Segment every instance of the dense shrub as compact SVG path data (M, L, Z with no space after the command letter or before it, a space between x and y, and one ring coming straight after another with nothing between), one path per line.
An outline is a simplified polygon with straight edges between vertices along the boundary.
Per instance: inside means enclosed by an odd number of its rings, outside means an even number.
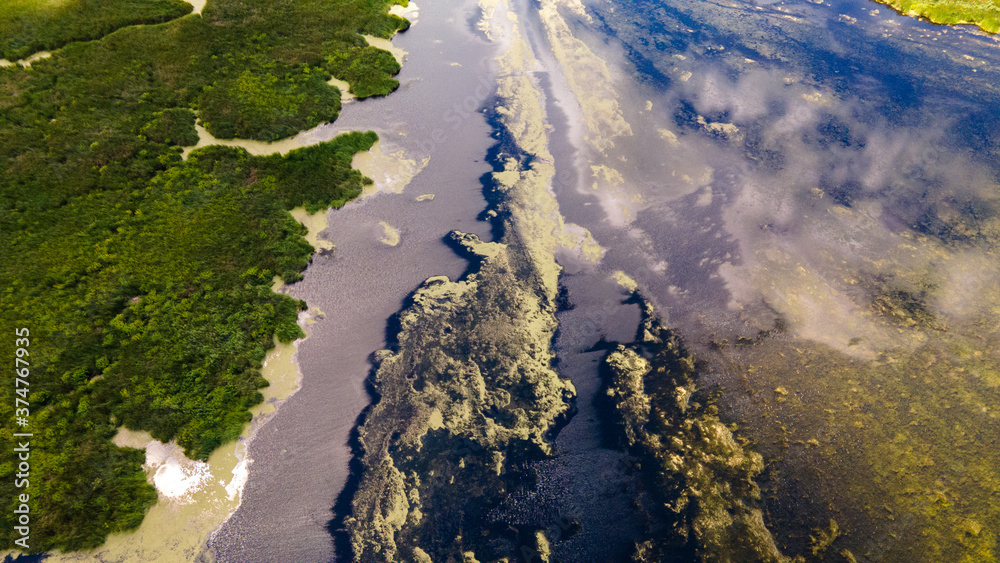
M193 108L213 131L269 141L335 117L340 104L335 89L325 84L328 37L378 32L389 37L402 21L386 14L390 0L211 0L204 16L189 16L156 26L128 27L89 43L72 43L30 68L0 68L0 293L0 357L13 359L16 327L30 329L30 386L31 476L31 551L83 549L101 544L107 534L136 527L157 497L141 468L142 452L114 446L110 440L120 426L148 431L159 440L177 440L192 458L204 459L221 444L237 437L266 382L258 370L275 338L287 342L301 335L295 320L302 303L269 290L276 275L289 282L299 279L313 252L288 209L337 207L359 194L365 178L350 168L352 154L372 147L375 133L354 133L283 156L255 157L232 147L205 147L182 162L178 146L196 143ZM3 506L0 548L13 548L14 489L14 372L6 370L2 377L0 487ZM33 37L31 28L16 31Z

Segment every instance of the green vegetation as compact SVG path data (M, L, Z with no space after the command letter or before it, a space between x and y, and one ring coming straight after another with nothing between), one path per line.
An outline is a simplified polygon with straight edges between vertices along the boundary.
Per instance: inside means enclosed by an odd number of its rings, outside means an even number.
M49 50L61 47L71 42L97 39L127 25L161 23L177 18L191 12L191 5L181 0L4 0L0 16L0 57L13 61L43 50Z
M736 441L730 429L719 420L716 408L697 395L695 363L672 333L660 324L650 306L645 303L639 342L609 351L604 360L608 419L619 445L634 455L644 488L636 503L647 519L649 539L637 544L632 560L637 563L671 560L763 562L793 561L781 554L765 524L759 507L761 495L754 478L765 469L762 458Z
M934 23L950 25L963 24L975 24L985 31L992 33L1000 32L1000 0L875 0L890 6L901 13L925 18Z
M171 108L153 114L154 119L139 131L150 141L167 145L184 146L196 145L199 139L194 126L196 119L195 114L190 110L182 108Z
M399 72L400 66L394 57L386 51L370 47L364 39L355 34L340 34L326 44L333 53L326 57L327 68L334 76L351 84L351 92L360 98L378 95L386 95L398 87L398 81L391 77Z
M340 94L336 89L326 87L326 77L318 74L308 74L304 76L288 76L286 80L281 80L273 74L252 72L248 70L233 78L221 79L206 87L199 101L204 126L218 138L245 138L258 135L269 141L293 135L303 124L297 117L301 116L310 127L322 122L335 120L340 109Z
M14 373L9 369L2 378L0 492L3 503L2 549L14 548L14 492L31 494L31 552L100 546L107 534L136 527L157 497L141 469L142 452L114 446L110 440L119 426L148 431L158 440L178 440L191 458L204 459L219 445L238 436L265 384L259 365L276 337L285 343L302 335L295 321L302 303L269 291L275 274L287 282L299 279L313 252L288 210L301 205L313 210L340 206L359 194L365 179L349 166L354 153L371 148L375 133L354 133L282 156L252 157L241 149L207 146L181 161L179 146L195 141L193 108L213 131L237 132L256 139L273 139L335 117L340 94L324 82L329 76L326 59L337 52L325 43L331 35L365 33L388 37L407 22L386 13L393 0L212 0L203 13L155 26L126 28L91 43L73 43L29 69L0 68L0 229L2 306L0 312L0 356L14 361L15 328L29 328L31 465L30 488L14 490Z
M561 380L551 367L553 354L549 346L556 327L555 307L532 285L538 281L521 246L481 242L473 235L453 233L451 238L469 253L479 268L459 282L433 277L413 294L410 305L401 312L397 351L378 352L378 367L371 380L377 397L359 430L361 480L352 502L352 513L345 521L354 561L489 561L521 559L523 546L544 553L547 545L544 535L530 526L509 526L490 521L489 513L514 491L530 483L524 463L551 454L550 432L567 410L574 391L569 381Z

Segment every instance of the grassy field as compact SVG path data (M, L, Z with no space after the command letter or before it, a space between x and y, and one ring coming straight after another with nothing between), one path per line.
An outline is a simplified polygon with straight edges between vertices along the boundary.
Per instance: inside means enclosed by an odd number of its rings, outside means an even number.
M288 342L302 335L295 321L303 303L270 291L275 275L290 283L300 278L314 251L288 209L338 207L359 194L366 179L350 166L353 154L372 147L375 133L354 133L282 156L255 157L238 148L206 147L182 162L180 146L196 142L195 113L215 136L274 140L337 117L340 92L325 82L334 71L353 78L352 86L374 95L387 94L398 85L391 76L399 67L389 54L361 45L361 33L389 38L409 23L387 13L394 0L211 0L203 12L156 25L127 27L95 41L70 43L33 67L0 69L0 283L0 355L13 364L17 346L28 351L29 371L18 395L13 369L2 375L0 488L3 510L0 549L15 548L14 498L22 492L30 494L31 552L82 549L100 545L108 534L136 527L157 496L141 468L143 452L114 446L110 440L120 426L148 431L160 441L178 440L190 458L205 459L217 446L236 438L250 415L247 409L261 400L261 363L275 339ZM49 17L49 4L16 4L21 13L36 5L38 17L7 18L5 36L42 41L32 23ZM14 432L32 431L29 487L15 488ZM29 426L14 426L16 399L29 402ZM18 329L29 331L26 341L15 342Z
M876 0L890 6L901 13L923 17L934 23L951 25L960 24L976 24L982 29L990 33L1000 32L1000 0L922 0L918 1L906 0Z

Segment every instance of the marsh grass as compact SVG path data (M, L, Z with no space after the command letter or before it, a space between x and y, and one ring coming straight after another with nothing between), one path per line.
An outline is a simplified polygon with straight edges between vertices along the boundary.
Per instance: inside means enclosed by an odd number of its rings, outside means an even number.
M214 135L273 140L337 117L340 93L326 83L340 44L326 44L330 37L390 36L408 23L386 13L393 0L212 0L201 15L191 15L157 25L125 27L93 42L72 42L30 68L0 68L0 206L1 290L0 327L7 336L22 327L30 328L31 488L31 552L98 547L108 534L137 527L157 496L141 467L143 453L110 442L119 426L145 431L161 441L176 440L192 459L206 459L216 447L237 437L261 397L261 363L275 339L287 343L302 335L295 320L304 303L270 291L274 275L290 283L300 278L314 251L288 210L301 205L311 210L339 207L359 194L366 179L350 166L353 154L373 146L375 133L354 133L282 156L255 157L237 148L211 146L195 151L183 162L179 146L195 144L194 110ZM47 3L16 4L24 49L56 46L30 22L49 17ZM0 496L5 502L0 547L13 548L14 464L7 453L0 464ZM369 59L351 51L360 84L369 76L381 80L381 94L392 90L398 65L364 67ZM15 402L13 372L4 373L0 417L12 422ZM0 440L11 453L14 428L6 421ZM12 359L14 338L0 339L0 355Z
M180 0L5 0L0 15L0 58L14 60L26 57L38 51L55 49L74 41L84 41L97 39L128 25L160 23L171 20L191 12L191 5Z

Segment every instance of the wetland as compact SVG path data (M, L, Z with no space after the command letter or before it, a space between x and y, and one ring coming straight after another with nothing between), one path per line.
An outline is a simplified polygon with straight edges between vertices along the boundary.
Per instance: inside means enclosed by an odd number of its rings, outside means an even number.
M156 552L166 560L267 561L994 561L1000 554L998 391L1000 387L1000 47L989 2L966 14L945 1L884 6L867 0L767 1L467 0L446 5L340 2L335 17L318 1L294 2L293 18L274 34L266 7L214 0L157 21L119 20L6 53L11 61L51 48L53 56L0 69L4 175L4 243L24 256L7 271L6 325L27 317L41 327L38 405L50 430L39 446L54 501L32 508L63 519L44 523L45 550L88 549L166 514L206 515L193 540ZM164 545L145 525L108 541ZM105 510L90 523L75 518L65 495ZM141 39L160 48L125 58L121 48ZM182 506L169 496L190 487L203 498ZM95 469L106 482L69 474L68 465ZM225 482L197 488L204 470Z

